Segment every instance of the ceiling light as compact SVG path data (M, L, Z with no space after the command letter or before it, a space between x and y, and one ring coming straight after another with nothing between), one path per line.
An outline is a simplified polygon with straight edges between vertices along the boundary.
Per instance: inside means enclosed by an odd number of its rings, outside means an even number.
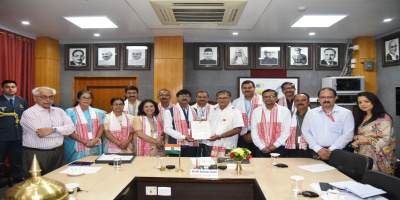
M311 36L315 35L315 32L310 32L309 35Z
M107 18L108 17L102 16L104 17L65 17L67 20L83 29L96 28L118 28L114 23Z
M28 21L21 21L21 23L25 25L29 25L31 23Z
M392 18L387 18L382 21L384 22L388 22L392 21Z
M347 16L348 15L305 15L300 19L295 23L290 27L329 27Z
M232 35L238 35L238 32L233 32Z
M99 33L95 33L94 36L99 37L101 35Z

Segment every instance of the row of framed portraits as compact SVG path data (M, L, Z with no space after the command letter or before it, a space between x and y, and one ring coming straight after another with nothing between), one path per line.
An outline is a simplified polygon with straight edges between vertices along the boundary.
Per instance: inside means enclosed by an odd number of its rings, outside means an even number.
M313 70L313 48L314 44L308 43L292 43L288 44L276 43L259 43L255 44L256 48L255 59L255 63L253 64L253 43L224 43L195 43L195 69L203 70L208 69L223 69L223 58L225 62L225 69L253 69L255 64L255 69L276 69L307 70ZM344 67L342 66L343 54L343 44L337 43L329 43L325 44L315 44L316 52L316 70L340 70ZM223 52L223 47L225 48Z
M123 70L150 70L151 44L122 44L123 54ZM93 70L120 70L120 59L121 57L120 44L93 44ZM66 44L65 47L65 70L91 70L91 44Z
M400 32L398 32L391 35L387 36L383 38L381 44L382 48L381 53L382 51L382 66L385 67L391 66L400 65L399 49L400 33Z

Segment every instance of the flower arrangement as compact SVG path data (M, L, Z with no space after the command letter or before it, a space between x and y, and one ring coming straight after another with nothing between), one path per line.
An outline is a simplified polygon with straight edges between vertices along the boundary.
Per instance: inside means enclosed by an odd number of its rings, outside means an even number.
M241 161L245 159L248 160L249 160L253 157L249 154L251 154L251 151L246 148L238 148L234 149L232 148L231 152L226 155L227 156L228 156L233 160L237 161Z

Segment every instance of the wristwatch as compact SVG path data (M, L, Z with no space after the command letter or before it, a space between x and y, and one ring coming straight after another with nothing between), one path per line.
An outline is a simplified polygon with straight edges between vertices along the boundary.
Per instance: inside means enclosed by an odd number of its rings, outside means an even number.
M55 127L52 128L53 133L56 133L57 132L57 128Z

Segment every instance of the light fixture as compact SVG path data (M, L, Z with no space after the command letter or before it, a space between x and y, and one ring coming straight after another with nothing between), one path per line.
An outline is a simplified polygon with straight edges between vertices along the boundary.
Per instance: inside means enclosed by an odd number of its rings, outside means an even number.
M384 22L388 22L392 21L392 18L387 18L382 21Z
M290 27L329 27L346 17L348 15L305 15L301 18Z
M238 35L238 32L233 32L232 35Z
M99 37L101 35L98 33L94 33L94 36Z
M28 21L21 21L21 23L25 25L29 25L31 23Z
M309 34L310 36L314 36L315 34L315 32L310 32Z
M98 28L119 28L113 22L106 17L104 16L100 16L96 17L63 17L72 23L78 26L83 29Z

